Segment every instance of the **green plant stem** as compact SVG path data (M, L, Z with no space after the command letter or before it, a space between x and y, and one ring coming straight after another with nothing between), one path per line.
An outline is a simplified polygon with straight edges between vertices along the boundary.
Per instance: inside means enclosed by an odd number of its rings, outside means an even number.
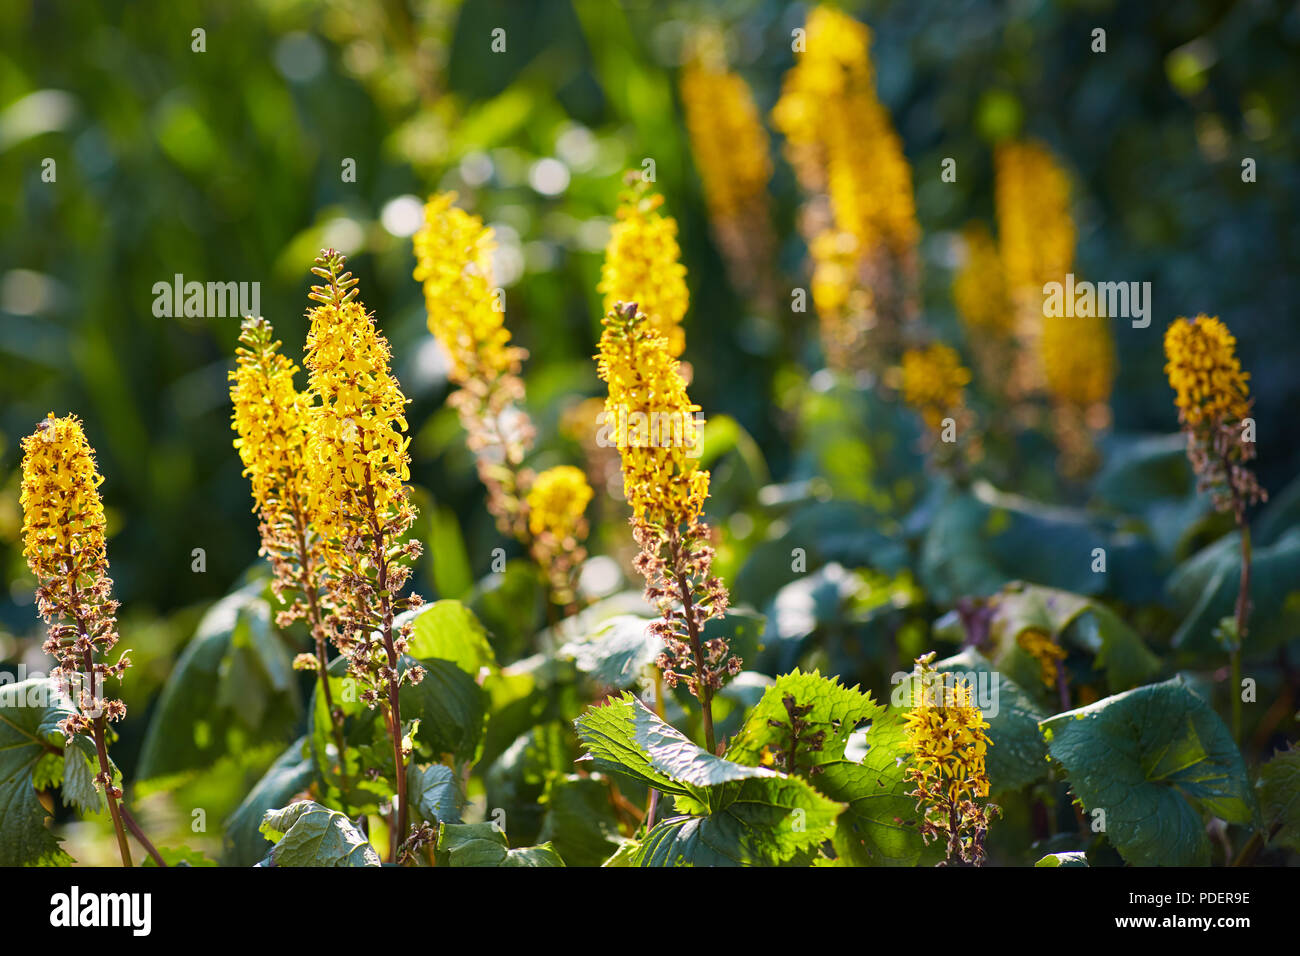
M1232 709L1232 728L1234 740L1240 747L1242 730L1241 671L1241 649L1246 639L1250 604L1249 597L1252 551L1249 525L1240 517L1238 521L1241 532L1241 571L1235 611L1236 639L1230 654Z
M124 799L119 807L124 823L131 833L159 867L166 868L167 864L152 842L150 841L132 815Z
M694 605L691 586L685 575L680 569L680 542L675 530L670 533L670 549L674 578L677 584L695 667L696 684L701 705L703 726L707 750L711 756L716 750L715 735L711 703L713 694L708 682L707 662L694 612Z

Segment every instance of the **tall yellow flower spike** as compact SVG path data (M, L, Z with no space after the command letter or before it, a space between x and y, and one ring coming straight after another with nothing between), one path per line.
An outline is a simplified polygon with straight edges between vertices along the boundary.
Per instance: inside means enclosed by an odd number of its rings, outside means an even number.
M970 371L962 364L959 354L949 346L936 342L924 348L909 349L904 353L902 363L902 387L904 400L918 411L931 431L939 431L943 420L960 410L964 404L964 390L971 380Z
M623 194L606 249L598 290L604 297L604 307L607 314L623 303L636 302L641 312L645 314L650 328L665 338L671 357L680 356L685 346L685 333L680 325L689 305L685 266L681 264L676 221L659 210L664 201L634 171L627 176L629 185Z
M1249 416L1252 403L1249 396L1248 373L1243 372L1235 352L1236 339L1218 318L1201 314L1190 320L1181 316L1165 330L1164 345L1167 361L1165 368L1182 419L1194 428L1208 421L1238 422Z
M953 282L953 297L955 306L964 326L972 333L971 339L980 339L989 336L1005 336L1011 333L1014 326L1012 309L1008 299L1006 284L1000 253L987 227L983 223L974 222L967 225L962 233L965 249L965 259Z
M108 576L104 510L98 488L103 483L81 423L75 416L56 418L52 411L22 443L23 455L20 500L23 516L24 556L37 581L37 610L49 629L42 650L57 662L50 675L72 698L77 711L57 724L69 741L80 734L93 739L100 769L93 778L95 787L105 793L124 866L132 866L119 806L123 791L114 782L116 772L108 757L106 723L124 718L127 709L121 700L105 698L105 684L109 677L120 679L130 663L125 651L113 665L101 660L119 641L115 615L119 604L112 597L113 582Z
M998 807L977 802L990 794L985 762L987 751L992 742L987 733L988 725L979 708L974 704L969 684L962 678L946 679L932 668L933 652L917 660L913 688L913 707L903 716L906 733L903 749L909 758L905 777L917 785L912 793L922 814L920 829L927 843L937 838L945 840L947 859L957 858L977 865L984 860L983 844L990 817L998 812Z

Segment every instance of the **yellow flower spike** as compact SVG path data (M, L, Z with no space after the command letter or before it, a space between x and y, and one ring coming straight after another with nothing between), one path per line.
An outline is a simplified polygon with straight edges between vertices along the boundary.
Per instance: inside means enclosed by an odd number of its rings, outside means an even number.
M597 290L604 296L604 308L607 313L616 309L620 303L637 303L639 310L645 314L650 328L665 338L671 357L680 356L685 346L685 335L681 323L689 304L685 265L681 264L676 221L659 210L664 200L633 172L628 178L636 177L622 195L616 221L611 230Z
M940 431L943 419L959 412L964 404L964 390L971 380L970 372L961 362L960 357L954 349L936 341L923 348L907 349L902 358L902 388L904 400L919 412L930 431Z
M1249 416L1251 405L1248 382L1249 374L1242 371L1235 351L1236 339L1219 319L1201 314L1190 320L1180 316L1166 331L1163 343L1167 360L1165 372L1176 396L1175 401L1183 420L1193 428L1212 421L1235 423Z
M1042 629L1030 628L1021 632L1017 637L1017 644L1038 662L1040 669L1040 676L1045 686L1051 689L1056 689L1060 672L1060 664L1067 656L1065 650L1052 640L1052 636Z
M772 172L766 135L748 85L739 75L706 66L695 59L683 69L681 91L692 149L711 214L716 218L730 219L741 215L754 201L763 201Z
M975 340L987 335L1000 336L1010 335L1014 327L1013 314L1008 297L1002 262L998 248L987 227L982 223L975 222L968 225L963 231L966 257L953 282L953 299L960 318Z
M1012 293L1027 293L1041 298L1043 284L1051 281L1062 282L1073 267L1075 248L1075 230L1070 208L1070 189L1068 177L1047 148L1035 141L1001 144L996 153L995 197L1000 245L1007 286Z

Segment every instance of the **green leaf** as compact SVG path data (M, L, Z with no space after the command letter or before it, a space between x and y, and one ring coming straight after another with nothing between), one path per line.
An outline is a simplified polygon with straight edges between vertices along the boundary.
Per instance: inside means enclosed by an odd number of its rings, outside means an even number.
M1131 865L1204 865L1209 863L1211 848L1198 810L1213 814L1229 822L1250 823L1258 813L1241 757L1227 728L1214 711L1179 678L1141 687L1047 719L1040 725L1048 741L1051 757L1066 769L1073 792L1088 813L1104 811L1106 837Z
M206 613L167 680L145 734L137 777L142 780L210 767L223 756L237 752L253 742L288 740L301 712L297 681L292 678L291 655L272 628L270 607L264 597L265 584L259 580L221 599Z
M290 798L306 789L314 778L314 769L306 748L307 739L303 737L291 744L274 762L226 821L224 828L223 849L223 861L226 865L240 867L252 866L266 855L271 845L262 835L260 826L267 812L278 807L283 807Z
M650 619L634 615L618 615L602 622L590 637L568 642L559 651L560 655L573 658L579 670L589 675L600 684L620 690L636 686L641 682L646 667L652 663L663 650L663 641L648 631Z
M464 539L455 512L448 508L434 506L428 509L429 519L429 529L426 542L429 549L429 566L437 594L454 599L464 599L470 592L474 583Z
M482 687L462 668L449 660L426 658L418 661L425 671L425 678L418 684L403 684L399 698L403 723L418 719L420 723L417 745L422 752L437 760L445 753L458 763L473 763L477 760L481 750L487 720L487 697Z
M1060 867L1089 867L1085 851L1069 851L1049 854L1043 857L1034 864L1035 867L1045 867L1049 868Z
M569 866L600 866L620 845L619 824L611 803L611 792L608 778L595 774L584 777L569 774L553 776L548 781L542 802L545 807L545 815L539 839L552 845Z
M61 865L72 863L71 857L61 848L59 839L45 826L47 815L37 796L33 780L39 778L49 786L65 773L65 737L56 724L75 713L74 705L58 688L55 682L47 678L34 678L0 687L0 866Z
M844 759L825 764L813 779L814 785L826 796L848 806L839 816L832 840L837 855L848 866L914 866L926 853L926 846L917 825L916 798L906 795L916 786L904 779L903 744L907 736L899 711L892 710L874 721L866 736L868 751L859 764Z
M262 834L275 844L260 865L278 866L334 867L381 866L380 857L363 835L344 814L311 801L299 801L287 807L266 812L260 827Z
M414 619L414 626L407 654L418 659L436 658L453 662L473 677L478 677L482 668L494 673L498 669L495 655L484 627L466 606L455 600L441 600L400 616L399 621Z
M938 662L934 668L941 673L966 675L972 690L972 699L980 706L989 725L987 733L991 743L986 756L986 769L989 776L991 793L1000 793L1017 790L1044 777L1048 768L1047 753L1038 725L1046 716L1023 689L1000 671L995 671L989 661L973 649Z
M779 677L748 716L741 730L732 741L725 758L744 764L758 765L765 749L771 753L789 745L791 719L784 703L786 696L792 697L796 706L812 708L802 719L808 724L803 736L821 732L825 735L821 748L815 751L802 747L797 750L796 759L800 767L814 766L843 758L850 734L860 725L877 717L884 709L856 686L847 689L835 678L823 678L816 670L806 673L797 670Z
M560 867L566 865L549 842L533 847L509 849L505 834L490 823L469 824L444 824L440 825L437 852L445 854L446 864L453 867Z
M1300 851L1300 749L1291 748L1275 754L1260 770L1257 785L1262 814L1270 831L1277 828L1271 839L1272 843Z
M626 693L622 697L609 699L604 705L589 708L575 723L579 737L588 752L587 757L599 771L616 773L633 778L666 793L702 799L706 790L723 783L754 777L776 776L772 771L757 767L746 766L710 754L660 719L633 695Z
M551 777L569 772L578 754L573 735L566 722L548 721L537 725L519 736L489 767L483 776L487 807L503 810L517 839L529 843L537 841L544 821L544 808L541 803L547 782Z
M705 816L678 816L659 822L645 837L633 858L638 866L772 866L790 863L808 863L814 851L832 835L836 819L845 806L824 796L799 777L772 776L745 779L718 787L712 812Z
M435 764L425 767L411 767L408 771L408 786L411 805L423 820L432 823L460 823L460 813L463 802L454 771L443 764Z

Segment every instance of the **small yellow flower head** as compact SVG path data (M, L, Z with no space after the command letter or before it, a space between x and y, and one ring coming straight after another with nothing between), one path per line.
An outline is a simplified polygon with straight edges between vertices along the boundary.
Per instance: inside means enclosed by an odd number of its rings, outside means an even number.
M772 172L767 137L747 82L737 74L709 68L696 60L685 66L681 81L681 91L694 159L702 181L710 212L715 219L730 219L743 215L753 203L763 201Z
M537 475L527 495L528 516L530 532L536 538L548 533L561 541L573 537L579 537L578 531L582 527L584 511L594 495L582 470L573 466L563 465L548 469Z
M928 428L935 432L941 428L943 419L952 416L961 409L964 403L964 390L971 380L971 375L954 349L936 341L923 348L908 349L902 357L902 387L904 400L920 413Z
M281 514L291 499L305 502L307 491L304 460L309 412L307 397L297 391L294 382L297 366L279 351L281 342L273 340L271 324L261 317L244 320L236 369L229 374L233 409L232 427L238 436L233 443L245 467L244 475L249 478L256 509L271 514Z
M1182 419L1194 428L1204 423L1235 423L1249 416L1251 404L1248 384L1249 374L1242 371L1235 350L1235 338L1218 318L1202 314L1191 320L1181 316L1165 331L1164 344L1167 361L1165 371L1176 394L1175 401Z
M997 149L995 191L999 237L1007 286L1012 293L1020 292L1035 296L1042 295L1042 285L1051 281L1062 282L1073 266L1075 246L1075 229L1070 210L1070 191L1068 177L1047 148L1034 142L1004 144Z
M123 702L103 698L104 677L120 677L130 663L125 652L114 665L106 665L93 659L112 650L118 640L111 580L108 576L104 509L98 490L102 480L80 421L74 415L56 419L52 412L22 444L23 454L20 499L23 515L24 556L38 583L36 594L38 611L49 627L43 650L59 663L51 675L65 681L81 673L85 681L75 689L80 712L59 723L66 736L89 732L92 724L84 714L103 713L108 720L118 720L126 714Z
M1044 317L1040 343L1041 359L1048 389L1055 401L1082 408L1107 403L1110 398L1115 376L1116 356L1109 318L1104 316L1049 316Z
M976 335L1010 335L1014 326L1012 310L1008 299L1000 254L993 238L983 223L973 222L963 230L966 258L953 281L953 297L958 313L967 329Z
M659 528L674 528L698 520L709 492L709 472L700 470L690 450L698 447L702 422L697 418L700 408L689 400L685 384L667 339L655 329L646 314L629 305L606 315L598 359L598 374L608 385L604 426L610 430L622 458L625 494L637 519Z
M679 356L685 348L685 336L681 323L689 304L685 265L681 265L676 220L659 212L664 197L650 191L648 185L638 179L623 195L607 246L598 290L604 297L604 308L607 313L616 309L620 303L635 302L653 331L665 339L671 357Z
M1067 657L1065 650L1052 639L1051 635L1041 629L1029 628L1022 631L1017 637L1017 644L1039 663L1041 679L1046 687L1053 689L1057 688L1061 662Z
M909 756L906 777L918 786L910 795L917 797L917 809L923 809L921 830L927 842L939 836L946 840L949 859L955 853L968 862L981 863L989 814L997 809L976 802L990 794L985 764L987 749L993 744L987 733L988 724L979 708L973 702L969 685L963 678L945 678L932 669L933 653L917 660L913 705L904 717L906 736L902 749Z
M483 225L482 221L454 204L458 194L449 191L433 196L425 206L425 224L415 235L413 241L417 264L413 276L423 284L430 330L449 353L452 364L451 379L461 385L472 379L489 381L501 375L518 373L524 352L510 345L511 334L504 324L504 313L493 285L491 259L495 246L491 230Z

